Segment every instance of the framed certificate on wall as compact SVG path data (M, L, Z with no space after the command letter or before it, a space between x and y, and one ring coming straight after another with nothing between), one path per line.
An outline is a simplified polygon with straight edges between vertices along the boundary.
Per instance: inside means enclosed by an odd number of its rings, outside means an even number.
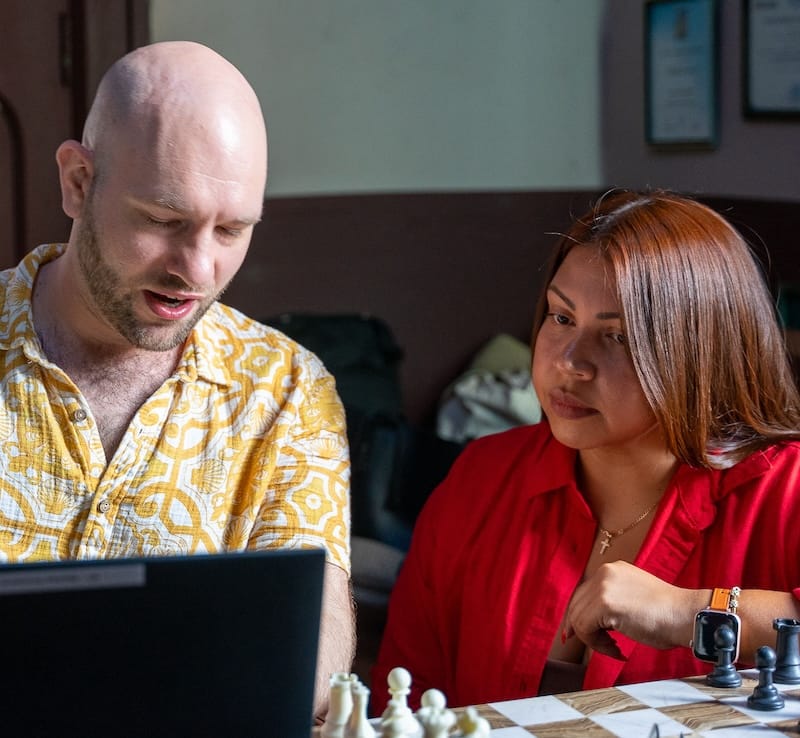
M743 26L744 64L743 101L744 112L747 117L800 118L800 0L744 0Z
M718 0L649 0L645 5L645 132L647 142L655 148L715 148L718 139L719 79L719 15Z

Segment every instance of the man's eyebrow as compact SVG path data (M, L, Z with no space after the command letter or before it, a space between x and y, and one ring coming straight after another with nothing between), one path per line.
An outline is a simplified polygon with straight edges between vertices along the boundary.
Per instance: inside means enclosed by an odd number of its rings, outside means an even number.
M186 212L188 209L180 198L170 195L166 195L155 198L153 204L166 209L173 210L177 212Z
M154 207L182 214L188 213L189 209L183 201L179 198L174 196L166 195L155 197L140 196L134 193L130 193L127 197L128 201L134 205L141 208L150 208Z
M134 196L133 200L143 206L152 205L183 215L191 213L191 210L182 198L172 195L163 195L150 200L138 198ZM244 227L254 225L260 222L262 218L262 211L252 216L245 216L233 218L227 222L231 225L235 225Z
M569 298L555 285L551 284L548 288L548 290L553 292L559 296L570 309L575 309L575 303ZM613 320L621 318L621 314L616 311L610 311L608 312L603 312L597 313L595 317L600 320Z

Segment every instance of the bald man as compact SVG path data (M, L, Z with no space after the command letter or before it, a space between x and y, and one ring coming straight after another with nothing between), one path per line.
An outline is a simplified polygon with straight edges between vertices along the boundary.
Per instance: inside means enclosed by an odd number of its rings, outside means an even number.
M0 274L0 377L3 383L0 439L0 560L16 561L206 553L284 547L325 547L327 558L315 712L325 715L329 673L350 668L354 645L353 611L349 579L349 465L343 411L332 379L317 358L281 334L216 301L245 259L253 228L261 216L267 176L267 137L256 93L235 67L210 49L195 43L171 42L142 47L119 60L102 79L80 142L66 140L56 152L64 210L73 222L68 244L40 245L15 268Z

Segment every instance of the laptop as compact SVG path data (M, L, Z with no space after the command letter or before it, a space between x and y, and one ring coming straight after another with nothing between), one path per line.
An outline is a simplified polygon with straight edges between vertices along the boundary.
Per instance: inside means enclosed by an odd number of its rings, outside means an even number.
M0 565L0 698L3 733L24 736L138 737L309 738L313 722L312 709L325 554L320 550L273 551L156 558Z

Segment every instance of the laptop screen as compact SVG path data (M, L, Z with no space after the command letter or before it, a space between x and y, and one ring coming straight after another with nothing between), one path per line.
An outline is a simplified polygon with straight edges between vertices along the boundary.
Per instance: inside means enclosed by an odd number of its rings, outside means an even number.
M273 736L306 738L310 735L325 553L320 550L281 551L80 562L72 561L0 566L0 622L3 638L0 690L4 732L33 736L159 736Z

